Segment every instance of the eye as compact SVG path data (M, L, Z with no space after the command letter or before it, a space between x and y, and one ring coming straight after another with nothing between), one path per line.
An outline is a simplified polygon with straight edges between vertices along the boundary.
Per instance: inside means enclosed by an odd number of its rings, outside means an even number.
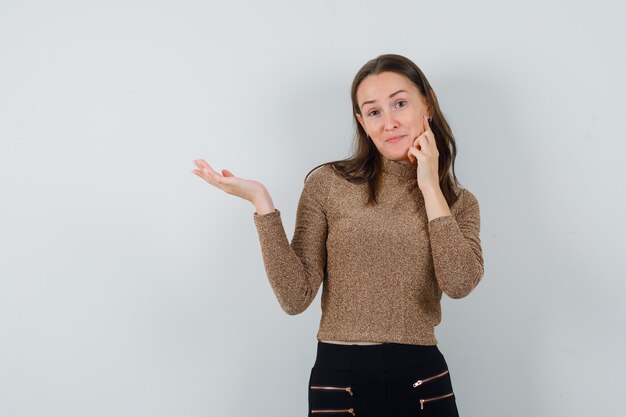
M405 101L407 100L401 100L397 102L396 101L396 105L401 104L399 103L404 103L404 105L399 107L405 107L407 102Z
M368 115L368 116L372 116L372 113L377 112L377 110L373 110L369 112Z

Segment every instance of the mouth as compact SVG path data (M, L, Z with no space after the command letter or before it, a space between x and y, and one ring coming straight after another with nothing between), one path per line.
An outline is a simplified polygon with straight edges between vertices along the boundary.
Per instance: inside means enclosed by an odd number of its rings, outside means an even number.
M401 135L399 136L395 136L390 138L386 140L386 142L395 143L397 142L406 136L407 135Z

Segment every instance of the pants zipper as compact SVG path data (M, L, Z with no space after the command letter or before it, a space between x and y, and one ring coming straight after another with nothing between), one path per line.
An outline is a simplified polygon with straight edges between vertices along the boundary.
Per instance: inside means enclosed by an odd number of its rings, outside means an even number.
M347 391L352 397L353 395L353 393L351 387L339 387L321 386L312 386L309 388L313 389L317 389L334 390L338 390Z
M419 380L414 383L413 384L414 389L415 388L423 384L424 383L437 378L441 377L445 375L449 372L449 370L445 370L445 371L441 373L427 378L423 380Z
M311 410L311 413L338 413L345 412L349 413L354 416L355 414L354 409L352 408L348 409L340 409L334 410L330 409L316 410Z
M420 407L422 411L424 408L424 403L432 401L438 400L449 397L453 395L453 392L440 396L431 398L424 399L420 399Z

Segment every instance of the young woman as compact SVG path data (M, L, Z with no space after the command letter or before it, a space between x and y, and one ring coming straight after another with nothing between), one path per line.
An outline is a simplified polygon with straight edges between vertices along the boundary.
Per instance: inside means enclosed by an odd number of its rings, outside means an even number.
M337 415L374 416L459 416L447 363L438 347L433 328L441 322L440 301L443 293L452 298L466 297L475 287L484 274L481 243L479 206L475 196L459 184L454 172L456 145L452 132L441 111L435 94L423 73L412 61L400 55L386 54L367 62L354 77L351 92L356 138L354 154L348 159L329 162L316 167L307 175L297 208L295 229L291 244L287 239L279 210L275 209L267 189L261 183L236 177L227 169L218 174L204 160L196 160L194 173L224 191L250 201L257 208L253 217L258 233L267 276L280 305L290 315L301 313L309 306L323 282L321 301L322 314L317 339L317 352L308 383L309 416Z

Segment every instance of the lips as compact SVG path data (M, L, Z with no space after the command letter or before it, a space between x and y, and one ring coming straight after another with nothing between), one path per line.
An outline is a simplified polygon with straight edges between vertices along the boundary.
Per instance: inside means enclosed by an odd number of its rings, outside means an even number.
M405 136L407 135L398 135L400 136L395 136L388 139L385 141L394 143L396 142Z

